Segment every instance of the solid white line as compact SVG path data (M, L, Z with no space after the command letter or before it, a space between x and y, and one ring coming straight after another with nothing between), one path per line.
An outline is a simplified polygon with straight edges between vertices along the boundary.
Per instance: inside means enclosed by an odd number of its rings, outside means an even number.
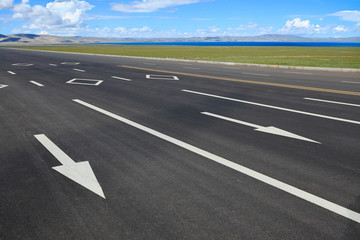
M275 109L283 111L286 111L300 114L312 116L322 118L334 120L339 121L360 125L360 122L352 120L335 117L324 115L313 113L302 111L295 110L286 108L269 105L257 103L255 102L246 101L238 99L231 98L210 94L204 93L188 90L183 89L182 91L199 95L207 96L215 98L238 102L264 107Z
M85 70L79 69L74 68L73 70L75 71L84 72L85 72Z
M133 81L131 79L123 78L115 76L111 76L111 78L116 79L127 81Z
M40 87L43 87L44 85L39 83L35 81L29 81L32 83Z
M73 99L73 101L91 109L129 125L166 141L174 144L187 150L197 154L222 165L228 167L260 181L305 200L354 221L360 223L360 214L324 199L309 193L285 183L248 168L206 151L174 138L152 129L137 123L115 114L78 99Z
M271 75L265 74L264 74L250 73L242 72L241 74L249 75L260 76L269 76Z
M360 84L360 82L356 82L348 81L342 81L343 83L347 83Z
M17 74L11 71L7 71L9 74L15 75Z
M297 72L285 71L285 73L298 74L311 75L314 73L301 72Z
M304 99L314 101L329 103L339 104L342 105L346 105L351 106L360 107L360 105L358 104L347 103L334 101L325 100L321 99L309 98L304 97L306 98L302 98Z

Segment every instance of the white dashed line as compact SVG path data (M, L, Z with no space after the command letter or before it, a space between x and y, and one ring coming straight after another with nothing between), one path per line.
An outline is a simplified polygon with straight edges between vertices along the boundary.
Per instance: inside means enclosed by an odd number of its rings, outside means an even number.
M85 70L79 69L74 68L73 70L75 71L82 72L87 72Z
M17 74L11 71L7 71L9 74L15 75Z
M40 87L43 87L44 85L39 83L35 81L30 81L31 83Z
M133 81L130 79L124 78L115 76L111 76L111 78L116 79L127 81Z
M59 66L56 64L51 64L51 63L48 65L53 66Z
M290 112L295 113L312 116L321 118L334 120L344 122L360 125L360 121L357 121L346 119L335 117L324 115L308 112L302 111L286 108L269 105L254 102L246 101L238 99L225 97L211 94L204 93L188 90L183 89L182 91L194 94L211 97L221 99L237 102L254 105L278 110Z
M360 105L358 104L347 103L334 101L320 99L310 98L303 98L306 100L316 101L321 102L330 103L344 105L359 107L360 107Z
M192 152L215 162L251 177L276 188L323 208L359 223L360 223L360 214L356 212L317 196L285 183L268 176L236 163L216 155L194 146L145 126L120 116L78 99L73 99L73 101L86 107L131 126L147 133L171 143Z
M341 81L344 83L349 83L356 84L360 84L360 82L356 82L348 81Z

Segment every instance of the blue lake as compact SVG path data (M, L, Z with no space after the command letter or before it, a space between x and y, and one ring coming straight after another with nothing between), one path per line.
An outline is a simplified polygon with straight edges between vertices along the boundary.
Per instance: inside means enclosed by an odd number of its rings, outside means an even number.
M293 47L360 47L360 42L135 42L133 43L93 43L95 44L99 44L122 45L142 45L173 46L281 46L288 47L286 46Z

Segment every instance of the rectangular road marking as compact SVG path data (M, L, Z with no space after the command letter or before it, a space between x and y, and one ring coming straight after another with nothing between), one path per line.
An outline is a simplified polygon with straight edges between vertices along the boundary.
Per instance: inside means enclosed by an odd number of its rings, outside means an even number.
M131 79L123 78L115 76L111 76L111 78L116 79L127 81L133 81Z
M265 74L252 73L242 72L241 74L249 75L260 76L269 76L271 75Z
M35 81L29 81L35 85L40 86L38 87L43 87L44 85L39 83Z
M154 69L144 68L131 66L123 65L119 66L121 67L140 70L149 71L153 71L165 73L169 73L179 75L190 76L202 78L213 79L225 81L239 82L243 83L247 83L261 85L272 86L296 89L315 91L322 92L326 92L351 95L360 96L360 92L356 92L346 91L331 89L318 88L302 86L293 85L268 82L259 81L247 80L238 79L226 77L211 76L207 75L188 73L180 72L164 70Z
M84 72L85 72L85 70L79 69L74 68L73 70L75 71Z
M338 104L342 105L346 105L351 106L360 107L360 105L358 104L347 103L334 101L325 100L321 99L311 98L304 98L302 99L308 100L321 102L330 103Z
M204 93L188 90L183 89L182 91L194 94L206 96L221 99L249 104L264 107L280 110L285 111L302 114L316 117L328 119L345 122L360 125L360 122L358 121L351 120L340 118L329 116L313 113L302 111L295 110L286 108L269 105L263 104L237 99L220 96L211 94Z
M11 71L7 71L9 74L15 75L17 74Z
M342 81L343 83L347 83L360 84L360 82L356 82L348 81Z
M309 193L285 183L248 168L216 155L201 149L182 141L137 123L115 114L83 101L78 99L73 99L73 101L91 109L98 112L122 122L133 127L148 133L154 136L176 145L194 153L244 174L250 177L258 180L307 201L352 220L356 222L360 223L360 214L334 203Z

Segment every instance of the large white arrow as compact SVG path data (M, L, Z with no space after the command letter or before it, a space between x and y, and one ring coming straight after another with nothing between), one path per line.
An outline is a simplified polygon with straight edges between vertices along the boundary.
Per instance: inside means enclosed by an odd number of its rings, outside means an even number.
M76 182L89 190L104 198L105 198L103 191L100 185L97 180L95 175L88 161L80 162L76 163L65 153L58 147L48 138L43 134L35 135L33 136L59 161L62 165L52 168L72 180Z
M310 142L317 143L321 144L322 143L303 137L284 130L272 126L266 127L265 127L247 122L234 119L219 115L207 112L200 112L205 115L206 115L225 120L244 125L255 128L255 131L258 131L271 134L278 135L291 138L297 139Z

